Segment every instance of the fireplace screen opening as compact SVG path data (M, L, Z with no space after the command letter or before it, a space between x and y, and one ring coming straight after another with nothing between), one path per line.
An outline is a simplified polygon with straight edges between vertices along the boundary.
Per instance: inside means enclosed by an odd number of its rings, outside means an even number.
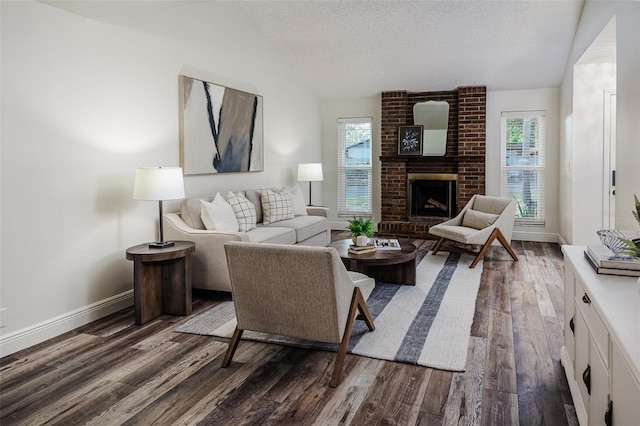
M408 186L409 190L408 199L408 215L410 219L433 218L453 218L457 213L456 203L457 185L457 175L453 174L409 174L408 179Z

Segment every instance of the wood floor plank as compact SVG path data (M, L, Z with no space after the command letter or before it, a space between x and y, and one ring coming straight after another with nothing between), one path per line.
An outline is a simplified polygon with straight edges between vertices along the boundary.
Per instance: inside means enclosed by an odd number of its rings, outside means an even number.
M484 379L484 389L497 391L507 393L517 394L517 380L515 364L512 323L510 315L495 310L491 310L489 330L489 335L487 341L487 360Z
M552 358L551 358L546 337L544 332L521 329L515 334L515 349L518 386L519 416L532 424L539 424L562 425L567 423L563 401L559 396L560 392L558 385L558 379Z
M359 407L371 388L375 379L384 363L384 361L375 359L360 357L352 357L358 359L355 367L345 375L344 384L337 387L322 404L321 409L312 423L318 426L344 424L350 424L356 412L357 407Z
M481 416L484 372L484 366L487 350L487 344L486 339L471 337L470 342L467 360L467 370L462 373L454 373L443 423L449 425L457 424L472 425L480 425Z
M489 389L485 389L483 397L483 408L482 412L481 425L485 426L508 425L528 424L525 418L520 422L518 407L518 395L515 393L503 392Z
M427 369L406 364L394 363L386 363L381 369L371 390L356 413L352 421L353 424L414 424L417 419L422 401L422 396L428 384L428 376Z
M429 380L420 409L419 422L422 418L424 422L428 419L443 419L448 400L449 393L454 373L449 371L437 370L433 370L430 375Z

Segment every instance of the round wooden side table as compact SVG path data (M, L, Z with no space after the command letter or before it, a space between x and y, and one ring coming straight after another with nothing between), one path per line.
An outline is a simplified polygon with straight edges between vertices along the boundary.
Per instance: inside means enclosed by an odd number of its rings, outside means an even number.
M192 308L191 279L191 255L195 250L195 243L188 241L174 241L175 245L167 248L149 248L149 244L143 244L131 247L126 250L126 258L134 262L134 296L135 318L136 324L142 324L163 314L180 315L190 315Z

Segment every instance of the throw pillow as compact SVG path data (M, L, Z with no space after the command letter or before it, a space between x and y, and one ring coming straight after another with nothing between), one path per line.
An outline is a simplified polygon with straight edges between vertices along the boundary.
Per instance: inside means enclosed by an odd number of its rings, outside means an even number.
M476 210L468 209L465 213L463 217L462 226L477 229L483 229L489 226L495 222L499 216L495 214L481 212Z
M201 199L201 218L207 230L217 230L223 232L237 232L239 228L238 222L231 206L222 197L218 192L211 203Z
M263 211L263 222L265 225L283 220L290 219L294 217L292 204L291 200L292 196L288 191L284 191L277 193L269 189L264 189L261 200Z
M294 216L301 216L308 215L303 195L301 189L297 183L293 188L288 191L292 194L292 205Z
M236 194L229 192L228 194L227 201L232 208L238 223L240 232L246 232L256 227L256 213L254 205L240 192Z

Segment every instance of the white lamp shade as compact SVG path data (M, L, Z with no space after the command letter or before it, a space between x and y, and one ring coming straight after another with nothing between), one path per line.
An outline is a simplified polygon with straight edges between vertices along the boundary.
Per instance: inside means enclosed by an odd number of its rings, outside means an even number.
M178 167L143 167L136 170L133 194L133 199L140 200L166 200L181 199L185 197L182 168Z
M323 181L322 163L304 163L298 165L298 174L297 181Z

